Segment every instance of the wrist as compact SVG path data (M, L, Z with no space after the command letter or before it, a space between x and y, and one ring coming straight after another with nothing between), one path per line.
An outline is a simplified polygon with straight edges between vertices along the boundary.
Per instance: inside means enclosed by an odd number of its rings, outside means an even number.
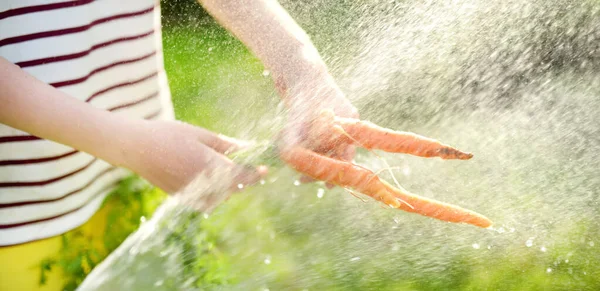
M114 165L126 168L137 173L139 166L143 164L143 160L142 156L144 152L143 145L148 143L144 139L148 136L146 129L151 127L146 123L152 122L151 121L140 119L136 119L118 116L118 118L113 118L114 126L113 125L114 135L111 139L109 149L110 163Z
M328 69L315 48L311 45L303 45L298 48L294 49L291 53L287 54L278 62L272 66L272 76L278 87L291 88L299 84L303 84L326 78L329 76Z

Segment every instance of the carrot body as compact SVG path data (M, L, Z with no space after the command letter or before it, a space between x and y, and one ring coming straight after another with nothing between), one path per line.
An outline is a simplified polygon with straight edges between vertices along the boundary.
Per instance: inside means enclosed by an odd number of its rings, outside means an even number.
M408 132L395 131L385 128L379 126L370 122L364 121L358 119L335 117L334 123L342 127L345 132L355 141L360 144L357 145L368 149L377 149L394 153L405 153L422 157L439 157L443 159L459 159L464 160L472 158L472 154L463 152L453 147L444 144L436 140Z
M484 228L491 226L492 222L486 217L476 212L463 208L459 206L423 197L403 191L395 187L384 181L380 180L380 181L389 191L393 196L398 198L405 202L400 208L405 211L411 212L449 222L460 223L465 223Z
M391 207L445 221L457 223L466 223L485 228L491 225L491 221L482 215L457 206L418 196L401 190L379 179L376 174L367 169L351 163L326 157L300 147L293 147L283 151L279 154L283 160L296 170L313 178L334 184L343 187L348 187L367 195L386 204Z

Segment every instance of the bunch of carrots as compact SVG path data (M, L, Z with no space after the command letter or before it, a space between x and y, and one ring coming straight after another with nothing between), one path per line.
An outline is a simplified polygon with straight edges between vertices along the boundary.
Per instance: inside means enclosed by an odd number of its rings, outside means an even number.
M492 223L488 218L475 212L450 204L412 194L400 187L395 187L379 178L376 173L359 165L325 156L300 146L279 149L279 157L292 168L301 173L315 179L356 191L371 197L391 207L453 223L465 223L484 228L490 227ZM396 131L381 127L375 124L357 119L337 117L332 112L324 111L318 124L325 127L325 132L337 132L336 138L338 142L346 142L370 150L381 150L393 153L404 153L422 157L439 157L443 159L453 159L468 160L474 156L435 140L412 133Z

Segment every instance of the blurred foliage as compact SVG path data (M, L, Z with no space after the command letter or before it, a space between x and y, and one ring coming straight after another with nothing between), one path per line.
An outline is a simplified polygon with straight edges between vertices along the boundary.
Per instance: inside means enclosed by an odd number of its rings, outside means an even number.
M63 290L67 291L74 290L82 283L84 278L90 273L92 269L104 259L113 251L133 232L138 229L142 221L150 217L157 207L161 204L165 197L163 192L135 176L130 176L119 183L118 187L106 197L102 207L108 211L106 217L106 226L103 235L99 238L83 231L81 227L77 228L62 235L62 244L61 249L57 257L47 258L42 261L40 268L40 284L44 285L47 277L45 273L55 268L60 268L66 278L66 282Z

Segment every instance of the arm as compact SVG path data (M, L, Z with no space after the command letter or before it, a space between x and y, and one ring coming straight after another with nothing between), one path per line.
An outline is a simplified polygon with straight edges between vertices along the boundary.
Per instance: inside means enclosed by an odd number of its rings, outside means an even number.
M208 12L222 25L230 31L252 51L272 73L277 82L291 83L306 75L321 74L327 74L327 69L319 54L306 33L302 30L285 10L275 1L265 0L245 1L241 2L237 0L199 0Z
M97 108L71 97L56 89L36 79L5 59L0 57L0 112L0 122L7 125L46 139L52 140L91 154L119 166L126 166L124 150L126 146L127 136L133 132L135 127L139 126L135 121ZM108 140L115 146L104 146Z
M102 159L114 165L130 169L157 186L170 193L176 192L193 180L201 172L209 176L218 171L230 171L231 185L250 184L260 179L259 174L264 174L264 168L257 171L236 165L222 154L239 147L238 141L215 134L207 130L179 122L135 119L96 108L89 104L76 99L34 78L15 65L0 57L0 122L12 127L80 150Z

